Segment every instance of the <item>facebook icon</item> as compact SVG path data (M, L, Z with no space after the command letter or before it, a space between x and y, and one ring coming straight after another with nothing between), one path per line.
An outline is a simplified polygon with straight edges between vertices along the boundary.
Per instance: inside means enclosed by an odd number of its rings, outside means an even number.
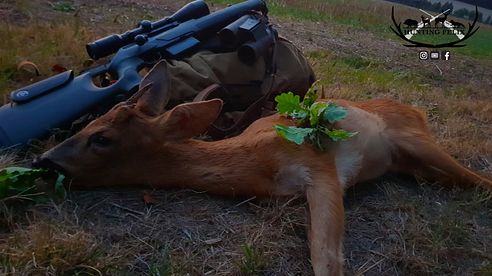
M442 59L445 60L449 60L450 58L450 52L448 51L443 51L441 55Z

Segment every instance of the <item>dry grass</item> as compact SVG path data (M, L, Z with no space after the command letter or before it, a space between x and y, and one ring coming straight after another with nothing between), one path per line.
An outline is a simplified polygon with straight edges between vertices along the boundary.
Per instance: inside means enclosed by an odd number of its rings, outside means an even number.
M50 255L42 269L49 267L50 271L73 271L84 268L81 264L96 268L104 274L129 275L260 275L264 274L283 275L311 275L307 243L307 206L302 200L294 198L290 200L231 200L188 191L156 191L152 193L157 203L147 207L142 203L142 191L138 190L112 191L72 192L70 200L58 205L51 204L38 206L29 217L34 226L14 227L0 248L16 252L16 258L9 260L9 267L22 271L33 271L32 261L29 257L34 252L42 260L43 248L55 248L59 255ZM443 191L438 186L425 183L416 186L413 180L389 175L380 181L348 191L346 199L347 225L345 247L347 269L355 274L380 275L412 274L416 273L428 275L456 273L462 275L485 271L491 260L492 224L490 196L479 191ZM71 248L78 248L76 254L71 254ZM16 221L23 221L17 216Z
M34 206L3 206L0 224L0 271L17 275L28 274L139 275L311 275L307 242L307 207L303 199L224 199L190 191L153 191L156 204L147 206L142 202L142 190L72 191L69 199L60 204L41 204ZM305 10L319 11L321 16L331 16L329 23L279 22L283 25L280 33L290 36L299 46L309 45L307 54L324 85L327 97L359 100L380 97L396 99L426 110L438 142L464 163L483 173L492 173L492 128L490 93L490 63L464 58L448 65L439 64L444 74L437 73L434 64L425 65L416 61L417 56L382 38L347 27L332 26L331 22L341 22L363 16L364 22L347 22L352 25L371 23L387 25L386 19L374 15L388 13L379 5L369 5L367 1L344 1L343 9L337 9L336 1L285 0L272 2L278 12ZM492 271L492 208L490 196L480 191L451 190L419 180L391 175L348 190L346 197L346 239L344 244L347 272L357 275L396 275L400 274L447 275L489 275ZM33 24L4 24L0 30L0 77L8 75L0 93L25 84L29 79L15 71L16 62L27 59L37 62L44 76L50 74L51 64L61 63L70 68L79 68L86 56L82 45L105 32L96 24L103 23L109 29L125 29L142 16L142 10L161 15L168 11L158 4L143 7L132 4L135 0L113 0L102 3L107 6L101 15L98 1L73 1L77 12L61 15L64 23L56 26L48 21L58 19L60 15L40 6L41 16L30 6L37 1L17 1L14 10ZM32 152L1 152L0 169L13 164L28 164ZM299 14L307 18L314 13ZM344 17L350 10L351 18Z
M398 274L409 275L421 274L426 275L467 275L479 272L490 262L490 240L485 241L481 238L490 234L490 217L479 210L490 210L490 196L480 191L444 191L438 187L427 183L416 188L412 180L396 179L392 176L385 179L378 185L378 190L383 194L373 195L348 194L354 201L350 203L347 218L352 227L348 229L349 263L357 273L368 271L370 275L394 275ZM371 214L378 214L378 219L374 219Z
M56 221L46 221L32 224L24 229L16 229L13 235L8 236L0 245L0 263L2 264L1 273L20 275L54 275L67 274L102 275L100 271L111 271L116 256L108 256L99 249L100 245L95 236L75 227L60 223Z
M42 79L53 74L52 69L52 65L59 64L68 67L77 71L81 69L84 62L87 58L85 51L85 44L94 37L87 29L76 22L71 22L59 23L33 23L27 27L8 24L4 25L0 29L0 91L4 93L19 87L19 84L25 84L25 83ZM41 76L37 77L32 73L17 70L17 64L27 60L33 62L38 66Z
M280 275L295 275L309 270L305 230L306 206L295 201L269 200L227 200L187 191L157 191L152 193L158 204L147 207L142 204L141 191L130 190L123 192L94 191L90 193L74 192L71 199L59 205L52 204L40 206L34 210L30 219L37 222L32 226L12 229L12 234L7 235L0 248L0 252L8 252L4 261L10 269L32 271L32 253L52 271L73 271L80 268L80 264L96 268L104 274L175 275L240 275L256 275L263 272L274 271ZM78 254L71 254L71 250L76 250ZM46 252L46 247L52 251Z
M0 170L7 167L11 166L15 164L18 157L16 153L14 152L6 152L2 151L1 153L0 151Z

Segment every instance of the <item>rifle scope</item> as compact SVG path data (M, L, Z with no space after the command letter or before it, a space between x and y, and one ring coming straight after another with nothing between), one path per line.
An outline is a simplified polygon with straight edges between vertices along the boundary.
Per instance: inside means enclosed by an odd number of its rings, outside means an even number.
M151 22L147 20L144 20L140 22L138 27L123 34L115 34L97 40L86 45L86 49L89 56L93 59L98 59L112 54L118 51L122 47L134 42L136 36L150 32L175 22L182 22L202 17L210 13L208 5L202 0L197 0L189 3L170 16L155 22Z

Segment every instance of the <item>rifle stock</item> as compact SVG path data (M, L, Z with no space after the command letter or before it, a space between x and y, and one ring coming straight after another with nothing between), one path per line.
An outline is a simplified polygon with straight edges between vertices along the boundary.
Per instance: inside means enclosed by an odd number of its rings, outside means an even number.
M92 109L103 103L113 99L115 95L122 94L132 95L137 89L141 79L138 73L138 67L144 62L136 57L119 66L118 70L121 77L112 85L105 87L96 87L91 79L106 71L105 66L88 71L78 76L64 85L46 94L35 98L25 103L13 104L8 104L0 107L0 147L7 147L25 143L34 138L41 138L48 134L51 129L63 127L77 119Z

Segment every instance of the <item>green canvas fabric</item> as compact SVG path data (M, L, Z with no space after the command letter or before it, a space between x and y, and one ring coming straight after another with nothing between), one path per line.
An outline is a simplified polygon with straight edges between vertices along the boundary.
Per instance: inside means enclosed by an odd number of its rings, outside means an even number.
M217 53L203 51L183 60L167 60L171 78L171 102L175 104L191 100L202 90L213 84L219 84L227 89L231 99L227 104L245 107L261 97L270 87L262 87L271 85L272 90L274 94L290 91L302 95L308 90L315 78L313 70L300 50L287 40L279 39L276 45L276 71L273 81L273 85L264 80L268 78L266 62L264 58L260 58L250 63L244 63L237 57L237 52Z
M238 134L256 119L271 114L274 109L273 99L278 94L285 92L292 92L303 97L315 80L315 75L309 63L300 50L287 40L280 38L267 58L261 57L254 61L244 63L238 57L237 52L217 53L206 51L199 52L188 58L180 60L167 60L171 83L171 94L168 109L183 102L201 99L207 100L216 97L221 98L224 103L222 114L208 131L210 138L219 139ZM212 85L220 85L223 89L219 89L203 98L201 92Z

